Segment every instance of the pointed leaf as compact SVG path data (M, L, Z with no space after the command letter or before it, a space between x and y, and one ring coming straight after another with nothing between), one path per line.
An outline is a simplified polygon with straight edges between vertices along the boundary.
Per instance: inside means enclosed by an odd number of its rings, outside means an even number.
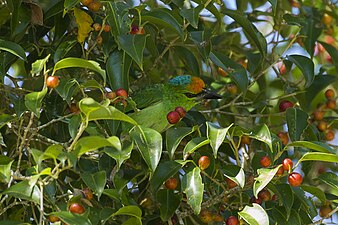
M202 179L201 174L200 176L201 170L197 167L195 167L192 171L188 172L183 178L182 182L183 192L185 193L187 197L188 203L192 208L195 214L197 215L200 213L201 209L201 205L203 198L204 184L202 183Z
M54 215L58 217L64 222L70 225L80 225L78 224L85 225L92 225L92 224L89 219L81 215L64 211L60 211L62 212L56 212L51 214Z
M0 155L0 182L3 182L8 183L10 181L11 175L11 166L14 160L6 156L2 155Z
M220 67L225 71L230 71L229 75L231 78L241 90L242 92L246 93L249 84L249 80L245 68L241 65L235 62L225 55L221 53L215 52L211 52L209 56L213 63L214 63L219 67Z
M318 179L335 189L335 191L338 191L338 177L335 173L331 172L326 172L324 173L320 175L319 175Z
M248 224L253 225L269 225L269 219L267 214L265 211L259 204L253 203L253 205L252 207L247 205L242 211L238 213L242 219L243 218Z
M186 162L176 161L165 161L167 162L160 163L156 169L151 179L150 184L151 189L155 192L156 192L161 185L168 179L171 177L172 177L184 166Z
M302 185L301 187L304 191L309 193L317 197L322 203L323 204L327 203L326 202L326 196L323 190L317 187L313 186L308 186Z
M257 170L258 176L255 180L255 182L253 188L254 195L257 199L258 197L258 193L265 188L274 177L278 170L281 165L280 165L273 169L262 168Z
M210 146L212 147L214 156L215 158L217 157L217 153L219 148L223 142L229 129L233 124L225 128L222 128L212 123L208 122L207 123L207 136L210 141Z
M186 9L184 8L180 10L180 15L187 19L190 24L195 28L197 29L198 25L199 17L200 12L203 10L203 5L198 5L198 6L194 8Z
M183 138L190 134L197 129L195 128L197 127L170 127L166 132L166 148L169 154L170 159L172 159L176 150Z
M48 56L43 59L36 60L33 64L32 62L32 68L31 73L35 75L38 75L43 69L45 65L46 67L46 64L50 56L50 53Z
M328 144L320 142L314 141L296 141L287 145L287 146L300 147L308 149L310 149L321 152L326 153L335 153L335 150L331 148Z
M16 198L19 198L34 202L35 203L39 204L40 202L40 191L38 187L34 184L30 183L27 179L16 184L5 190L2 194L6 194L12 196Z
M253 131L249 134L252 138L256 139L265 143L269 146L270 150L273 151L272 147L272 143L271 134L269 129L266 124L264 124L261 126L255 127Z
M111 142L112 146L104 149L104 152L111 157L116 160L118 167L119 168L120 168L124 161L130 158L133 147L133 143L131 142L126 141L122 146L118 137L114 136L108 139L109 142Z
M16 43L9 41L7 41L0 39L0 50L3 50L9 52L14 55L26 61L27 60L26 55L24 50L21 46Z
M26 95L25 96L25 106L31 111L38 117L40 117L40 113L42 105L42 101L47 92L48 89L46 88L45 87L42 91L38 92L33 92Z
M174 190L162 189L158 191L157 196L157 200L160 204L160 216L163 222L164 221L168 221L174 214L176 210L179 206L181 202L181 195L179 194L175 194Z
M281 199L285 208L286 212L286 219L288 219L290 215L291 211L294 201L294 193L293 193L291 188L289 184L277 184L276 187L278 191L278 195L279 199Z
M121 215L125 215L132 216L137 218L141 218L142 216L142 212L140 208L139 207L130 205L131 206L125 206L121 208L116 212L115 211L114 216Z
M325 49L329 54L330 55L334 65L335 65L337 72L338 70L338 50L333 46L327 43L323 42L318 42L321 44L322 44Z
M222 171L225 177L226 177L238 184L241 188L243 188L245 184L245 175L244 170L240 167L236 165L227 165L223 167Z
M106 184L106 172L104 171L100 171L96 173L94 173L92 174L87 172L81 174L81 178L87 186L91 189L95 191L95 192L98 196L99 199L100 197Z
M286 111L286 117L288 129L288 132L291 140L293 141L297 141L301 139L301 136L304 131L308 125L308 121L307 123L308 118L308 114L300 109L296 108L288 108Z
M312 60L304 56L300 55L288 55L287 58L289 60L295 64L302 72L306 82L305 87L308 88L312 83L314 79L314 65Z
M103 147L110 146L111 146L111 143L106 139L102 137L98 136L86 136L88 137L83 137L77 141L76 145L75 143L75 148L74 148L77 154L77 157L79 157L85 153L96 150Z
M131 136L136 143L137 146L143 158L152 172L154 172L160 160L162 152L162 137L160 133L150 128L145 128L140 126L136 126L138 127L131 132Z
M183 151L183 156L185 161L186 160L190 154L197 150L199 148L209 143L211 141L205 137L196 137L198 138L194 138L188 142Z
M299 160L295 166L296 168L300 162L305 161L318 161L329 162L338 163L338 155L334 154L318 152L309 152L305 154L299 159Z
M142 222L140 218L132 217L130 218L124 222L123 223L122 225L142 225Z
M68 68L77 67L82 68L89 69L100 74L103 79L104 83L106 82L106 73L100 66L96 61L88 60L80 58L76 58L70 57L69 58L65 58L59 61L54 65L53 74L58 70Z

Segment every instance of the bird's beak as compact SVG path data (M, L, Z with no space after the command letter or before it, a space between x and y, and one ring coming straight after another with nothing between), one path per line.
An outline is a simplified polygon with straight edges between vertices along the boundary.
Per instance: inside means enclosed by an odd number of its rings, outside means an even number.
M222 97L221 95L217 94L218 93L212 91L208 89L203 89L202 93L200 94L201 98L206 99L221 99Z

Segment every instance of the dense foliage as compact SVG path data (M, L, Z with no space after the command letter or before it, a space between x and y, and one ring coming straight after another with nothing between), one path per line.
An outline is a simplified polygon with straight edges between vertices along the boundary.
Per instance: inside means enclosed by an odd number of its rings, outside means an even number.
M336 1L324 0L239 0L235 1L207 0L149 0L140 2L125 0L1 0L0 5L0 214L1 224L67 224L71 225L110 224L252 224L318 224L331 221L331 215L338 211L337 143L338 111L336 106L338 73L337 28L338 14ZM188 74L202 78L209 89L221 95L222 99L202 100L187 113L183 104L168 114L168 126L162 131L152 129L131 116L134 111L145 110L135 99L149 100L152 96L138 94L149 85L159 83L166 84L171 77ZM147 120L153 120L157 115L148 110Z

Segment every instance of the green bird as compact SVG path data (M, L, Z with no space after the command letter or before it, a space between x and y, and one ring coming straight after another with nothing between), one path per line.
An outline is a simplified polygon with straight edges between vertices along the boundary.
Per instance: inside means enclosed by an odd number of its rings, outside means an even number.
M140 125L151 128L159 132L163 132L171 126L167 119L167 114L172 111L178 106L182 107L187 111L188 111L203 99L216 99L221 98L221 96L208 90L204 82L201 78L189 75L180 75L169 80L168 83L162 84L156 84L136 92L131 95L131 99L136 103L136 107L140 109L128 115L136 121Z

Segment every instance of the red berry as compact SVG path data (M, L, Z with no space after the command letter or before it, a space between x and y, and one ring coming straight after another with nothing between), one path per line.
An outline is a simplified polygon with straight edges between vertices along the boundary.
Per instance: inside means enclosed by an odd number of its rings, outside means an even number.
M167 119L170 124L175 124L179 122L180 118L180 116L178 112L174 111L170 111L167 115Z
M237 186L238 184L232 180L228 178L225 179L225 180L227 184L228 189L231 189Z
M331 99L335 97L335 94L333 90L332 89L328 89L327 91L326 89L325 96L327 99Z
M271 159L267 156L263 156L260 160L260 165L263 167L269 167L271 164Z
M73 213L79 214L83 214L85 211L84 207L80 204L78 203L72 203L69 207L69 211Z
M325 217L327 217L332 210L333 209L329 206L331 205L324 205L322 206L321 206L319 211L319 215L324 218Z
M110 32L111 28L109 25L105 24L103 28L103 31L106 32Z
M128 93L125 89L121 88L120 88L115 91L116 95L124 98L128 98Z
M261 204L260 205L262 204L262 199L258 198L256 199L253 195L250 200L251 203Z
M226 225L238 225L239 223L239 222L238 218L234 216L230 216L226 221Z
M271 193L267 190L263 190L259 192L258 195L259 199L261 199L263 201L269 201L271 198Z
M281 75L287 74L285 73L287 72L286 65L284 63L279 67L279 71Z
M83 191L83 193L86 199L87 198L88 200L92 200L93 199L93 195L92 191L88 188L84 188Z
M48 78L47 76L46 82L46 86L50 88L55 88L59 85L60 79L59 81L59 77L55 76L49 76Z
M180 117L182 118L186 116L186 111L183 107L179 106L175 108L175 111L179 113Z
M335 136L335 134L333 130L328 130L325 134L325 139L326 141L330 141L334 140Z
M283 168L284 170L289 171L292 169L293 165L293 163L291 159L289 158L285 158L282 163Z
M294 104L291 102L287 100L284 100L280 102L279 107L280 112L282 112L286 111L287 108L289 108L293 107Z
M336 107L336 100L334 99L329 99L328 101L327 99L326 106L329 110L330 109L334 110Z
M174 177L172 177L168 179L165 183L165 187L170 190L174 190L176 189L178 185L178 180Z
M281 141L283 145L287 145L289 141L288 134L287 132L280 132L277 134Z
M201 156L199 160L198 159L198 164L201 170L204 170L208 168L210 164L210 160L208 156Z
M279 166L279 168L275 175L278 177L282 176L284 173L284 169L282 165L280 168Z
M288 179L288 181L290 185L296 187L296 186L300 186L302 182L303 178L302 175L296 172L292 172L294 173L289 174Z
M139 27L138 25L132 25L131 27L130 34L144 34L145 32L143 27Z

